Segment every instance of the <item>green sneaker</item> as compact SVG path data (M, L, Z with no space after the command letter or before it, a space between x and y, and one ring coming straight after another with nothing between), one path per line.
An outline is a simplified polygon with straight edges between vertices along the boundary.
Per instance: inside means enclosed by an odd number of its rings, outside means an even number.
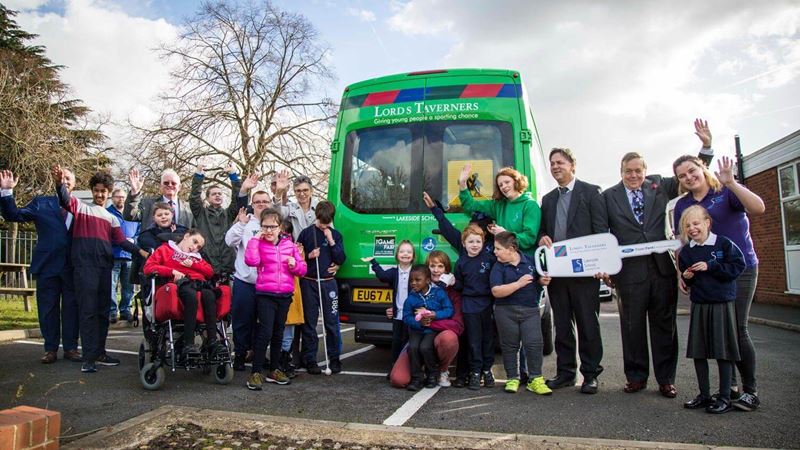
M534 378L527 384L526 389L538 395L551 395L552 391L546 384L542 375L538 377Z
M251 390L262 390L264 379L263 375L259 372L251 374L246 384L247 388Z
M290 384L290 380L288 376L284 374L281 370L277 369L269 373L266 378L266 381L272 383L276 383L280 385L285 385Z
M515 378L516 379L511 379L507 381L504 388L505 392L512 393L517 393L520 385L520 380Z

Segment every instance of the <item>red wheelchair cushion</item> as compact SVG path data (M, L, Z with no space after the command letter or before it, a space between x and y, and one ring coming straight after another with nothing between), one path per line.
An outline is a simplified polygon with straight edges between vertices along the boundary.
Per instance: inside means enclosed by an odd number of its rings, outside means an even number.
M175 320L182 321L184 318L183 309L183 305L178 296L178 290L176 284L169 282L157 288L154 300L155 304L154 309L155 320L159 322L170 320ZM231 303L231 291L229 286L225 285L221 285L217 287L221 292L221 296L216 300L217 320L220 320L230 313ZM200 292L198 292L197 298L198 304L197 315L196 319L198 323L204 323L202 303L200 301Z

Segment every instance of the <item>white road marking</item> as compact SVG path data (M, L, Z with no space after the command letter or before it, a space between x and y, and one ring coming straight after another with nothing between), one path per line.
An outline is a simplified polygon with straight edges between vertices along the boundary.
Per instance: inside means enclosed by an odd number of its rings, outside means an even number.
M619 314L617 313L601 313L600 312L599 317L619 317Z
M341 374L346 375L362 376L381 377L386 377L386 373L365 372L355 371L342 371Z
M402 426L429 400L440 390L439 386L432 389L423 389L414 395L389 417L383 422L384 425L393 426Z
M124 354L137 355L138 357L138 352L128 351L122 350L106 349L106 352L111 353L117 353ZM12 342L26 344L37 345L41 346L43 344L40 342L21 340L17 340ZM78 345L77 349L82 349L82 347Z
M442 413L446 413L465 410L483 407L486 406L492 405L494 403L481 403L479 404L471 405L455 408L439 411Z

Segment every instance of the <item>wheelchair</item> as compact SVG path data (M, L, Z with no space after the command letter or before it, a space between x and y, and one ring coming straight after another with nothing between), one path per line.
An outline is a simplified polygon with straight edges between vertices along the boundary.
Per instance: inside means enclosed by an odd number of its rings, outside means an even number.
M212 352L203 345L200 353L190 355L185 359L181 357L184 341L181 336L183 332L183 305L178 296L178 288L175 283L154 275L146 277L149 281L149 292L142 300L143 311L142 324L144 337L138 349L138 365L141 384L147 390L158 390L165 384L167 367L173 372L179 369L189 371L198 370L207 375L212 372L216 383L225 385L232 381L234 374L231 353L232 348L226 332L225 319L229 319L231 304L231 292L228 279L224 277L213 280L217 308L217 321L213 324L204 324L202 305L198 294L197 324L194 337L205 336L207 327L211 326L215 327L219 344Z

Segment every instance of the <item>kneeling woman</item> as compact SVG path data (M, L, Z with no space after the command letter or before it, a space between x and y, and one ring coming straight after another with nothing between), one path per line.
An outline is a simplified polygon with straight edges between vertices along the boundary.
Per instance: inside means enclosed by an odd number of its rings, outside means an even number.
M203 317L207 327L206 348L210 354L215 351L218 345L216 334L216 295L208 281L213 275L213 268L208 262L204 261L199 253L205 242L203 237L197 229L189 229L184 235L180 242L168 241L155 250L145 263L144 270L145 275L156 274L161 277L167 278L176 283L178 287L178 295L183 305L184 317L184 345L182 355L184 359L191 354L199 354L199 350L194 341L195 330L197 325L197 293L200 292L203 309Z

